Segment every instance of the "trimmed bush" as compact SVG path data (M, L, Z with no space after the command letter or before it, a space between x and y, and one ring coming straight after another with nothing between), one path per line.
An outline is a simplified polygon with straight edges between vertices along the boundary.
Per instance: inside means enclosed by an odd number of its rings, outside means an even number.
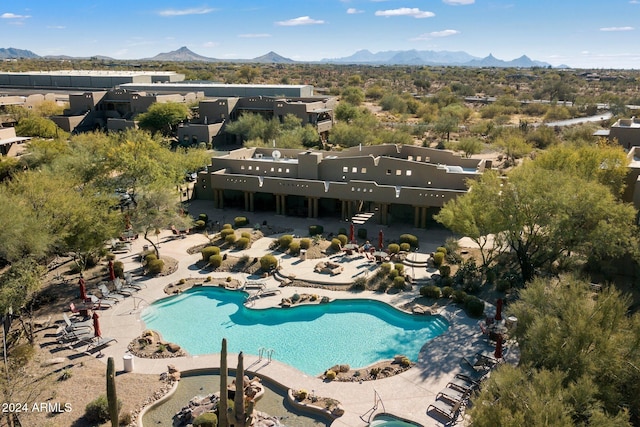
M442 295L442 297L446 298L450 298L454 291L452 287L448 286L446 286L441 289Z
M200 220L196 220L194 224L196 229L201 230L205 228L206 227L206 223L204 221Z
M303 249L309 249L309 248L311 245L311 240L308 238L303 238L301 239L300 240L300 248Z
M248 224L249 222L249 221L246 217L242 216L240 216L234 218L234 224L236 228L242 227Z
M387 274L391 271L392 265L389 263L385 262L380 265L380 269L383 273Z
M357 233L358 238L365 240L367 239L367 229L365 228L358 228Z
M394 243L388 245L388 252L392 254L396 254L399 253L400 249L400 247L398 244Z
M215 269L220 267L222 263L222 256L219 254L214 254L216 255L212 255L209 259L209 263L211 267Z
M201 250L202 257L203 261L208 261L212 255L215 255L220 254L220 248L216 246L207 246Z
M330 381L334 380L335 379L337 375L335 371L331 370L327 370L325 373L325 378Z
M209 219L207 214L205 213L201 213L200 215L199 213L198 219L199 221L203 221L205 224L208 223Z
M402 245L402 243L407 243L411 246L410 247L414 248L418 247L419 240L418 239L415 235L409 234L403 234L399 236L399 241Z
M318 235L322 234L324 230L322 225L313 225L309 226L309 235L312 236Z
M236 237L235 233L234 233L227 235L225 238L225 242L230 245L233 245L236 241Z
M441 246L436 248L436 252L440 252L444 254L446 257L447 251L447 249L445 247Z
M223 223L222 230L227 229L232 229L232 225L229 223L225 223L224 225Z
M225 228L220 231L220 234L221 238L225 239L228 235L235 234L235 231L231 228Z
M289 247L293 240L293 236L289 234L279 236L278 243L281 250L286 251Z
M245 249L249 248L250 243L250 239L245 237L242 237L235 242L235 246L240 249Z
M405 286L405 281L404 277L400 276L398 276L393 279L393 288L403 290Z
M448 265L441 265L439 268L439 272L442 278L450 277L451 271L451 267Z
M193 427L218 427L218 418L215 413L211 412L207 412L200 415L194 419L193 424L192 422Z
M158 259L156 254L154 253L156 252L152 252L147 254L144 256L145 263L147 263L148 264L150 262ZM115 266L114 267L115 269Z
M157 274L161 273L164 267L164 261L161 259L155 259L151 261L147 263L147 265L149 273L153 274Z
M445 254L441 252L435 252L433 256L434 265L439 266L437 267L441 266L444 260Z
M300 242L296 241L294 241L289 244L289 253L292 255L298 255L300 251Z
M461 290L454 290L452 294L453 301L457 303L464 303L464 300L465 302L467 296L466 292L465 292Z
M470 317L479 318L483 316L484 312L485 305L483 301L475 296L469 295L465 298L464 305L465 310Z
M264 255L264 256L260 258L260 264L261 268L263 271L267 271L277 266L277 260L275 256L271 255Z
M420 295L430 298L440 298L441 294L441 292L440 288L434 285L428 285L420 288Z
M335 238L333 238L330 246L332 250L336 251L340 250L341 245L341 241L339 239Z
M116 277L123 278L124 278L124 265L122 261L115 261L113 264L114 272Z
M394 269L393 269L389 271L388 276L392 280L399 276L399 274L398 270Z
M340 242L342 246L346 245L348 241L348 236L344 234L339 234L337 237L337 238Z
M242 232L241 235L242 238L245 238L250 240L251 238L251 233L247 232Z
M402 275L404 271L405 266L404 265L404 264L399 263L395 263L394 266L395 270L397 270L400 275Z
M411 248L410 244L405 242L400 244L400 250L405 252L409 252L411 249Z
M339 228L338 233L338 235L347 235L347 231L346 228Z

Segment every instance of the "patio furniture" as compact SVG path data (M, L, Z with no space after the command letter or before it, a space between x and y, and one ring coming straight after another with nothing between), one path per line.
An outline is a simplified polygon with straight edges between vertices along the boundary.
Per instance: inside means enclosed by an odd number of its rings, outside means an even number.
M98 285L99 290L101 293L103 299L108 299L118 301L122 300L125 296L115 293L111 292L104 283L102 283Z
M427 411L428 413L430 408L442 416L446 418L449 422L453 422L457 419L460 412L462 408L462 402L458 402L454 404L441 400L436 400L435 402L428 406Z

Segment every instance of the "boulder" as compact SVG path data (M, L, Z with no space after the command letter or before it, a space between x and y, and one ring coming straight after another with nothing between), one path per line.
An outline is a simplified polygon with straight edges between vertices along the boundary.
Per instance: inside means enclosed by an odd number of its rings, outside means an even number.
M180 351L181 347L177 344L173 343L168 343L167 345L166 343L166 347L171 353L175 353L179 351Z

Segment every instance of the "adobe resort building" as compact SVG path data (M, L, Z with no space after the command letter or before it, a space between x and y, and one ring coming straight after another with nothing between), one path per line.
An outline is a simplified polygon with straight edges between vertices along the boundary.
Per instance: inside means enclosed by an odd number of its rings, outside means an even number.
M377 224L411 223L416 227L425 228L429 219L445 202L467 192L466 182L491 167L490 161L464 158L443 150L407 145L388 145L354 147L340 151L325 151L267 148L241 148L219 157L214 157L207 171L199 173L195 189L197 198L212 200L214 207L220 209L230 207L251 212L265 211L277 214L310 218L331 217L350 220L358 214L367 213Z

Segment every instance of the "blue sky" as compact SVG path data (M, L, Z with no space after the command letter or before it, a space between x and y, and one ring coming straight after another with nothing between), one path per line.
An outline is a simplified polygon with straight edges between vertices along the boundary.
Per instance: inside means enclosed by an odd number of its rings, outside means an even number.
M81 56L104 55L119 59L133 59L149 57L185 46L199 54L220 59L257 57L271 50L294 60L308 61L347 56L362 48L375 52L390 50L433 50L464 51L475 56L484 57L491 53L498 58L510 60L523 55L555 65L565 64L582 68L640 68L640 0L277 0L215 1L123 0L22 0L0 3L0 47L27 49L39 55L60 55Z

